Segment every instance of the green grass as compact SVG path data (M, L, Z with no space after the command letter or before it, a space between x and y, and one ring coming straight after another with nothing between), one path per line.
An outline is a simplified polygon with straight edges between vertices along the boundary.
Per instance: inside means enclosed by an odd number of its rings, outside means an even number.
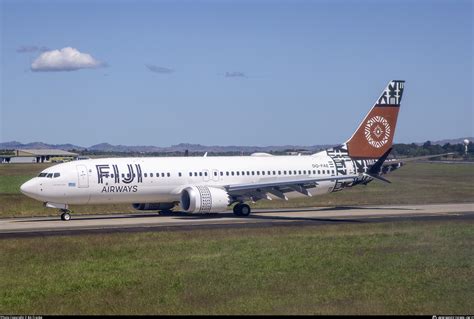
M366 186L358 186L341 192L307 198L293 199L289 201L274 200L270 201L264 200L251 205L256 208L272 208L295 207L368 205L399 204L419 204L442 203L474 202L474 165L464 164L418 163L411 163L386 176L393 182L389 184L375 181ZM9 164L0 166L0 217L25 216L34 216L57 215L56 210L43 208L41 203L27 197L20 193L19 188L23 182L36 175L51 164ZM71 206L72 210L76 213L84 214L128 212L134 212L130 205L118 204L104 205Z
M55 314L431 314L435 313L464 314L473 312L474 288L474 229L472 221L454 222L429 222L335 225L303 227L279 227L255 229L199 230L184 232L166 232L98 235L0 240L0 314L26 313Z

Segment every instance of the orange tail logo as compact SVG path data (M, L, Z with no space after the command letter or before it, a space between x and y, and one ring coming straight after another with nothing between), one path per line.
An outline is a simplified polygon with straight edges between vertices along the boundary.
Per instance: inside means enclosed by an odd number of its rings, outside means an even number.
M396 126L399 109L404 87L404 81L398 81L394 80L389 83L377 101L351 138L346 142L349 154L352 158L369 159L380 158L392 145L394 135Z

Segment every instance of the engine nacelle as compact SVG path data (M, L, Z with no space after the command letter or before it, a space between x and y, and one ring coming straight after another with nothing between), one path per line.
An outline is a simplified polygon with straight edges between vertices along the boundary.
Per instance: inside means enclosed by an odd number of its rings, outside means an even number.
M172 209L175 205L175 203L136 203L132 204L132 207L137 210L168 210Z
M182 190L181 195L181 207L185 212L190 213L202 213L221 212L225 210L230 203L229 194L224 190L219 188L203 186L192 186L186 188Z

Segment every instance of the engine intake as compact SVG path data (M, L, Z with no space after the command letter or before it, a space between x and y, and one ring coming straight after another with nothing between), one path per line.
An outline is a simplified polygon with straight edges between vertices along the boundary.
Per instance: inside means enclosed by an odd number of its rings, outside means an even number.
M181 195L181 206L184 211L190 213L203 213L220 212L226 209L226 208L230 203L229 194L224 190L219 188L203 186L192 186L186 188L182 190Z
M136 203L132 204L132 207L137 210L168 210L172 209L175 205L174 203Z

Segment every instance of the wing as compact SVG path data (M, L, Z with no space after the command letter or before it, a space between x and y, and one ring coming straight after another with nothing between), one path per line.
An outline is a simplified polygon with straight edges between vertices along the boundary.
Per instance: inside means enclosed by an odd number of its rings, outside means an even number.
M361 177L363 175L344 175L342 176L333 176L321 178L305 178L281 180L273 182L252 183L246 184L237 184L224 186L229 195L236 199L249 198L254 201L262 199L273 199L268 195L271 194L281 199L288 200L285 193L295 191L308 196L313 196L307 189L317 187L320 182L331 181L343 181L352 182Z

